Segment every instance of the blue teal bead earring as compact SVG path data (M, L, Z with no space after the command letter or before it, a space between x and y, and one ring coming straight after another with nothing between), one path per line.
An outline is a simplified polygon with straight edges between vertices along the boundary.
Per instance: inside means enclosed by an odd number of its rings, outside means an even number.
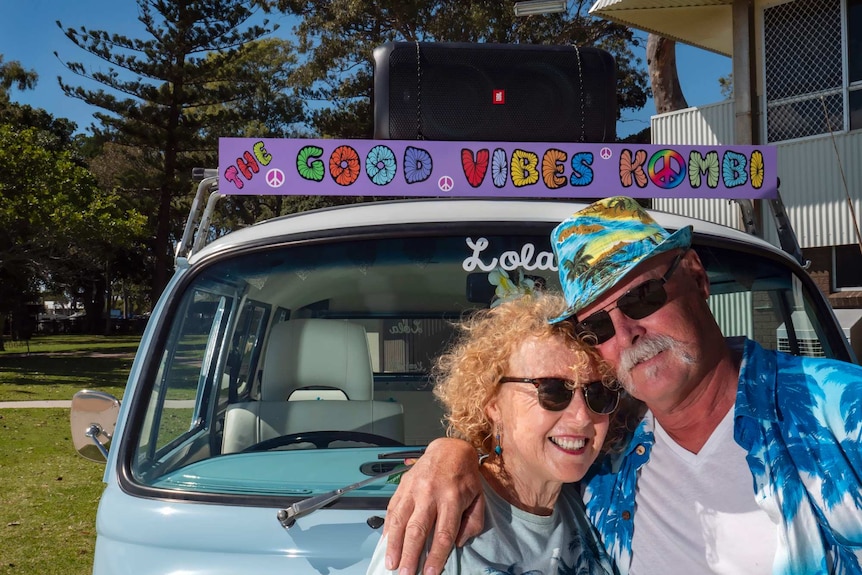
M496 444L494 448L494 451L497 456L501 456L503 450L501 444L501 439L499 431L498 431L495 436L495 440Z

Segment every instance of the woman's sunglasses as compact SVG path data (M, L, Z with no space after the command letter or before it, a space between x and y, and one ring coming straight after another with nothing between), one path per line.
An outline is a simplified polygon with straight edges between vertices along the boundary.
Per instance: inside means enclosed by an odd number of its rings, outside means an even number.
M545 410L554 411L560 411L566 409L569 405L577 388L583 389L585 403L590 410L597 414L610 414L617 408L620 396L619 387L615 389L607 387L602 381L594 381L581 384L562 378L549 377L537 378L520 378L507 376L500 379L500 383L530 383L536 387L539 405Z
M614 306L596 312L574 324L574 331L578 337L582 337L597 345L604 343L615 335L615 329L609 312L614 309L618 309L631 319L642 319L654 313L664 306L668 299L667 293L664 285L669 280L685 254L687 250L679 254L673 261L666 273L660 278L649 279L624 293L617 299Z

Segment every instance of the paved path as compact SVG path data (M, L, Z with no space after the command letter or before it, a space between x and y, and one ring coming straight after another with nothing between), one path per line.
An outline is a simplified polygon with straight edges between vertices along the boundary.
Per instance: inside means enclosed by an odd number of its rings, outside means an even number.
M0 402L0 409L5 408L71 408L71 400L41 400L39 401L4 401Z

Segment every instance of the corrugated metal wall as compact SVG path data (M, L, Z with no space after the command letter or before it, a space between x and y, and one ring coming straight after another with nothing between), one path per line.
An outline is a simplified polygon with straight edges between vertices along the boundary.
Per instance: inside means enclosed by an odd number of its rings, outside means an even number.
M862 131L815 138L789 143L777 144L781 194L789 215L802 247L818 247L857 243L855 227L847 199L848 192L857 218L862 217ZM846 192L841 174L842 169L846 178Z
M653 144L682 145L718 145L733 141L735 119L733 101L726 102L695 108L691 108L651 117L651 139ZM698 218L742 229L738 207L734 202L726 200L671 198L658 198L653 200L653 207L660 210Z
M857 131L777 144L781 196L801 247L820 247L857 243L856 228L847 199L848 192L857 218L862 220L862 131ZM658 144L696 145L726 144L734 141L734 108L731 100L717 104L683 110L651 118L652 142ZM662 199L652 201L657 209L704 219L740 228L738 209L734 203L723 200ZM765 232L766 240L779 245L770 219Z
M654 144L698 145L718 145L733 142L735 118L733 102L729 100L724 102L705 106L691 108L651 117L651 139Z
M750 292L740 293L711 295L708 301L709 306L723 334L727 337L740 335L751 337L754 333L752 306L752 297Z

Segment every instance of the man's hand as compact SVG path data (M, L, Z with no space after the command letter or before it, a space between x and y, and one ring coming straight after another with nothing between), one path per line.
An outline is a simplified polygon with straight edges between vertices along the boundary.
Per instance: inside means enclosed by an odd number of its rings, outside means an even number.
M441 438L430 443L424 454L403 477L388 506L384 529L388 539L386 554L386 569L393 570L398 569L400 575L412 575L416 573L422 553L433 528L433 541L424 563L424 575L435 575L440 573L455 543L461 546L469 539L481 532L484 518L484 500L481 495L481 484L476 450L467 443L458 439Z

